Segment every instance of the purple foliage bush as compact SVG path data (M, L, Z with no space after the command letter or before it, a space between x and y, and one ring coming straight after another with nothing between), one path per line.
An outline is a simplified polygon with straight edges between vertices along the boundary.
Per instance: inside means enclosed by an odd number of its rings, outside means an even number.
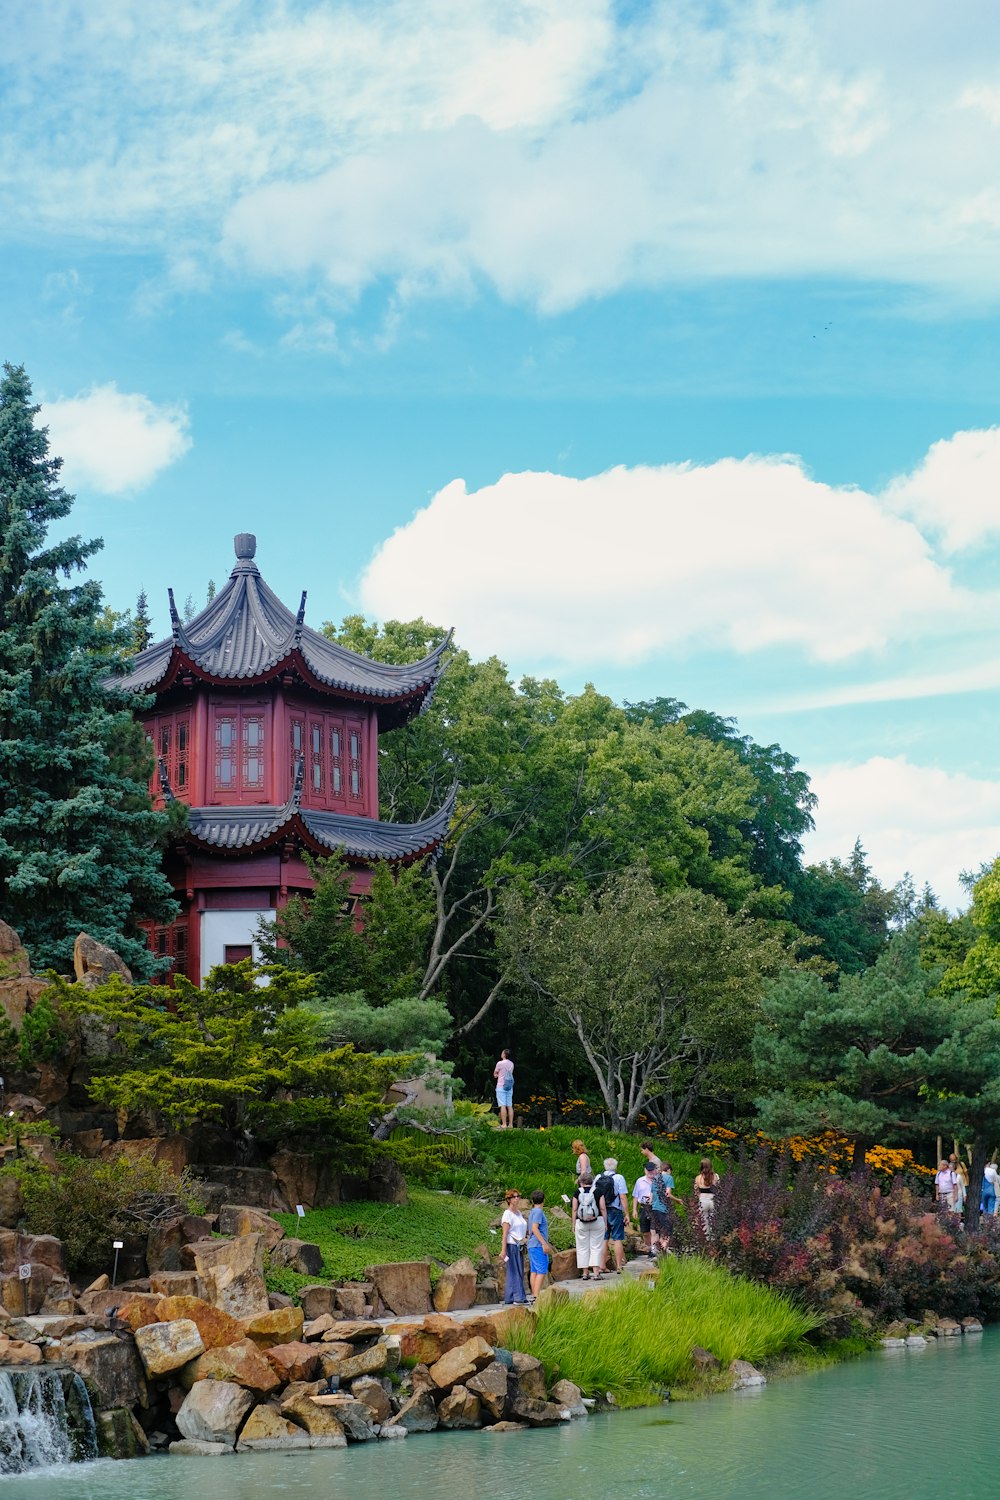
M966 1234L955 1216L939 1213L933 1202L899 1178L888 1188L869 1171L844 1179L806 1164L795 1167L788 1157L764 1149L737 1157L719 1182L711 1228L703 1222L694 1198L677 1226L675 1246L718 1260L730 1270L784 1291L823 1316L827 1335L841 1337L860 1327L875 1328L906 1319L922 1321L927 1310L940 1316L994 1318L1000 1313L1000 1225L991 1219L976 1234Z

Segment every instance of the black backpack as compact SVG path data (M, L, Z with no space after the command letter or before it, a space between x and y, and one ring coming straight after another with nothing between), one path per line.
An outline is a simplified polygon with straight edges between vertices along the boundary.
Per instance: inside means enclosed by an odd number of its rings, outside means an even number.
M607 1208L612 1208L618 1206L618 1196L615 1191L613 1174L605 1172L598 1177L594 1184L595 1196L599 1199L603 1199Z

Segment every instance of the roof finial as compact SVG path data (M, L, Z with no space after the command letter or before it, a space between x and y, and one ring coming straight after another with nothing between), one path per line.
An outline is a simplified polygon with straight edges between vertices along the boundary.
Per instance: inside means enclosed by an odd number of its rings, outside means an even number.
M182 624L176 606L173 589L168 587L169 608L170 614L172 634L175 641L180 645L182 630Z
M307 596L307 591L303 589L293 632L293 643L297 647L301 644L301 640L303 628Z
M234 547L237 560L241 562L254 560L256 547L256 536L251 533L239 533L234 538Z

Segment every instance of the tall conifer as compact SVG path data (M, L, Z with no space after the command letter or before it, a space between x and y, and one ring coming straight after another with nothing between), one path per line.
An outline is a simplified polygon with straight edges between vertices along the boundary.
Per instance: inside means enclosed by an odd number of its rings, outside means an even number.
M142 976L154 963L136 924L141 917L169 920L177 910L160 865L167 820L151 808L145 780L147 752L127 699L102 683L108 668L107 639L98 634L102 590L95 580L70 582L103 543L72 536L47 544L49 526L66 518L74 500L59 484L61 460L49 456L47 430L36 425L30 384L23 368L5 364L0 382L0 916L21 933L36 967L68 968L75 936L83 929L112 947Z

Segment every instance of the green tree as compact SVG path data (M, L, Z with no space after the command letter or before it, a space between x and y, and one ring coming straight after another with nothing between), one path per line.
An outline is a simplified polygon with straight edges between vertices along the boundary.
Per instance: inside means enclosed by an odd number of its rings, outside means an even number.
M955 1078L946 1068L954 1031L962 1019L962 1002L937 993L937 975L922 967L915 933L897 934L875 965L858 975L842 974L838 990L832 992L817 973L799 969L782 973L764 995L753 1040L753 1057L765 1092L757 1103L762 1129L778 1137L835 1130L854 1142L854 1166L862 1166L868 1146L907 1139L931 1129L928 1090L950 1087Z
M808 937L814 939L820 964L847 974L857 974L873 965L889 943L894 924L902 912L903 904L899 890L882 886L871 871L864 849L858 839L846 861L836 858L801 870L791 881L792 901L788 911L789 919Z
M145 589L141 589L137 597L136 605L132 620L131 633L132 637L131 644L135 653L139 653L146 650L153 642L152 621L149 611L147 595Z
M731 913L719 899L684 887L661 895L645 869L631 869L611 877L599 892L572 903L541 893L510 892L504 902L503 944L512 968L542 1004L574 1030L605 1103L612 1129L631 1130L644 1110L655 1109L666 1129L675 1131L686 1122L699 1099L716 1091L732 1097L749 1043L764 976L775 973L786 955L768 924Z
M151 808L147 791L148 755L133 716L134 703L103 684L118 642L102 625L100 587L92 580L70 583L102 544L71 536L46 546L48 528L68 516L73 499L59 484L60 460L49 456L46 429L36 427L30 385L23 369L5 365L0 387L0 887L0 915L21 933L36 967L67 967L76 934L82 929L116 949L135 971L147 975L155 963L136 925L140 918L170 921L178 908L160 866L160 846L169 822Z
M951 947L952 961L942 977L942 987L950 992L963 991L972 998L1000 997L1000 857L976 878L972 886L972 906L966 917L957 919L943 931L939 925L934 931L939 947ZM945 941L945 931L949 934L950 942Z
M374 1155L373 1130L383 1117L385 1089L397 1078L412 1073L413 1058L395 1055L380 1057L356 1052L351 1045L326 1048L321 1021L303 1004L314 996L312 978L278 966L256 966L248 959L237 965L214 967L200 990L182 978L175 978L168 1009L163 988L125 985L117 978L84 994L67 984L58 985L59 1005L70 1014L96 1016L115 1029L117 1049L88 1082L89 1097L105 1107L129 1113L154 1110L175 1128L214 1127L236 1152L294 1141L303 1147L335 1155L345 1171L360 1168Z

